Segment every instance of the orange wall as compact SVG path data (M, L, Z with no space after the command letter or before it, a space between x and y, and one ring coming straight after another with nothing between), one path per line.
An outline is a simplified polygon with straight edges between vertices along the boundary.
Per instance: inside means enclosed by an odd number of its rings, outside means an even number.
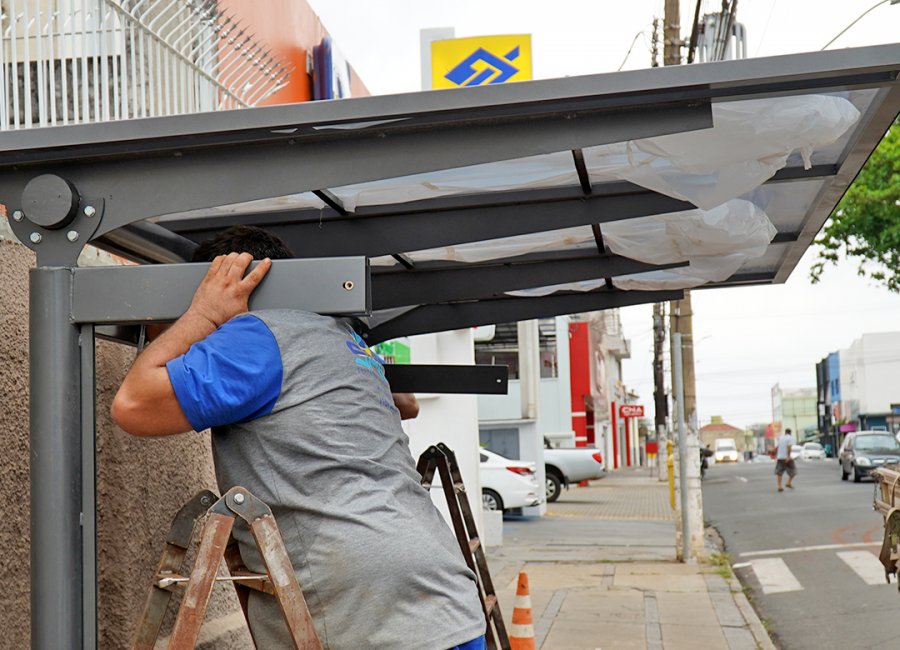
M287 86L263 101L261 105L281 104L312 100L311 74L307 74L307 56L328 32L306 0L229 0L220 0L219 6L249 28L258 42L272 48L272 54L294 68ZM353 69L351 87L353 96L369 96L368 90ZM335 45L340 49L340 42Z

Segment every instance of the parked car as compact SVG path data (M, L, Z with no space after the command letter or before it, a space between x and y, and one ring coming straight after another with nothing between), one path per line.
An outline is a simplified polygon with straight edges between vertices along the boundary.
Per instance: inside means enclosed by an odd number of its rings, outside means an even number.
M862 431L848 434L843 445L839 460L841 467L841 479L846 481L851 474L855 482L859 482L864 477L873 469L882 465L900 463L900 444L891 433L877 431Z
M793 444L789 453L791 459L795 460L802 458L803 444Z
M826 459L826 454L825 450L821 444L814 442L807 442L802 447L801 458L805 460L808 459Z
M723 438L714 440L713 451L713 459L715 463L730 462L738 462L739 458L739 454L734 440L730 438Z
M509 459L481 448L479 471L482 493L483 507L488 510L505 510L538 505L543 502L544 498L535 474L535 463Z
M544 456L546 480L546 499L548 503L554 502L559 498L563 485L567 490L571 483L602 478L605 471L602 456L598 449L589 447L563 448L553 448L545 436Z

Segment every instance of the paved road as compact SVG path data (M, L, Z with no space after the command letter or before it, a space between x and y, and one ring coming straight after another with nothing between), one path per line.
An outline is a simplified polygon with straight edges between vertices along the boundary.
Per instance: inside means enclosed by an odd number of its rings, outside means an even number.
M836 648L885 650L900 648L900 595L895 584L886 585L877 558L882 533L881 516L871 509L874 483L867 480L860 484L841 481L836 460L800 462L796 489L777 494L772 462L711 466L703 485L705 518L721 533L740 581L749 588L754 605L783 650L815 650Z

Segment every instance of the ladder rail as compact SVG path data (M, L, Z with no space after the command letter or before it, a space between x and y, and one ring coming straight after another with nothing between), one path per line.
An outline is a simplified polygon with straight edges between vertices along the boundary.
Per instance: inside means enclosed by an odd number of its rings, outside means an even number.
M156 571L157 576L177 573L182 565L199 519L206 514L207 509L219 498L209 490L200 491L178 511L166 539L166 545ZM172 594L170 589L159 587L156 580L149 593L132 645L133 650L153 650L157 638Z
M487 648L491 650L510 650L510 644L485 556L482 543L477 533L477 529L456 457L454 452L441 442L422 453L417 464L417 469L422 478L422 486L430 490L436 470L440 476L442 490L447 501L451 521L460 549L467 564L476 576L478 593L485 619Z
M477 533L477 529L469 500L465 495L463 487L462 498L458 500L462 516L469 534L469 543L474 545L473 552L475 562L478 567L477 575L480 577L485 594L485 602L486 614L493 620L498 632L499 639L502 648L502 640L508 637L504 622L500 611L492 578L488 567L483 544ZM438 443L437 448L442 451L447 459L449 472L455 485L463 486L463 481L459 465L454 452L443 443ZM487 601L492 596L494 600L493 607L488 607Z
M248 593L253 589L273 595L279 604L295 650L321 650L321 644L271 509L263 502L241 487L234 487L219 499L209 490L199 493L179 511L175 518L132 646L133 650L153 650L173 590L184 586L184 593L167 646L171 650L189 650L195 647L205 616L212 590L216 582L229 581L233 585L246 620ZM243 566L237 545L231 534L237 517L241 517L248 525L265 567L266 574L251 573ZM208 514L202 530L199 546L189 577L185 578L179 572L200 518ZM228 571L228 576L218 576L223 559Z

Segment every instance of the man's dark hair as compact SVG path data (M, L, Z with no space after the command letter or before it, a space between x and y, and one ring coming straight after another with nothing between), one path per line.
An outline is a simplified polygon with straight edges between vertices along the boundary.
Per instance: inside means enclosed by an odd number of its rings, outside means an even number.
M191 261L196 262L208 262L220 255L226 255L233 252L251 254L256 261L267 257L271 259L290 259L295 256L288 246L280 238L266 230L255 226L238 225L228 228L213 238L202 242L194 252Z
M791 434L791 432L792 432L790 428L787 428L785 431L786 434Z

